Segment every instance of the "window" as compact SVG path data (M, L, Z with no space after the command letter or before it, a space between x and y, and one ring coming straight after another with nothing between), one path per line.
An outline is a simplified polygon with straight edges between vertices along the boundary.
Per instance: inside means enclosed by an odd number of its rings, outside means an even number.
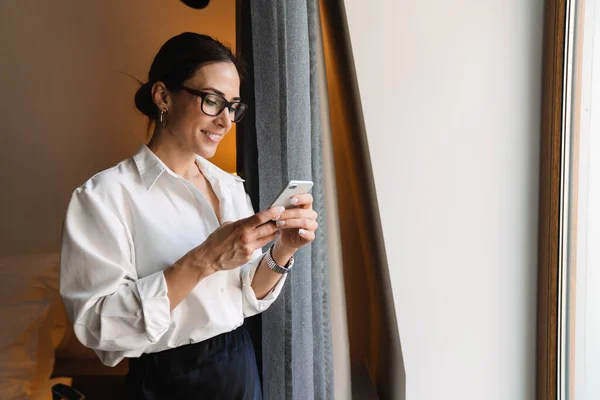
M537 366L537 399L586 400L600 399L600 293L600 0L546 0L544 36L544 68L540 189L540 209Z
M600 333L600 4L599 0L572 0L565 3L565 42L564 49L560 168L558 243L557 322L557 398L563 400L585 400L600 399Z
M564 354L562 358L561 374L565 384L559 398L573 400L585 400L600 399L600 321L600 1L594 0L576 1L574 19L572 72L567 78L572 81L571 90L566 97L571 97L570 112L567 112L565 150L569 155L565 159L565 171L570 171L566 178L565 221L564 228L568 237L565 243L565 292L560 296L566 310L562 324L564 335Z

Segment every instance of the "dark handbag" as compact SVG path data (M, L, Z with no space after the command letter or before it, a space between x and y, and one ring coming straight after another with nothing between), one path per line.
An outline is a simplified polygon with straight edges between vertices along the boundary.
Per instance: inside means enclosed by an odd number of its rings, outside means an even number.
M59 383L54 385L51 389L52 393L52 400L84 400L87 398L81 393L72 387Z

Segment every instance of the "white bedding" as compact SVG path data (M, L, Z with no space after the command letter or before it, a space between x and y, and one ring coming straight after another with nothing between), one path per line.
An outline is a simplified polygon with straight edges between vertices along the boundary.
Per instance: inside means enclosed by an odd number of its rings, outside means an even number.
M0 258L0 319L1 323L0 334L0 400L30 399L41 400L51 399L50 387L55 383L61 382L70 385L70 379L66 378L50 381L50 377L54 366L54 351L64 337L68 321L63 317L58 289L58 254L40 254L36 255L15 256Z

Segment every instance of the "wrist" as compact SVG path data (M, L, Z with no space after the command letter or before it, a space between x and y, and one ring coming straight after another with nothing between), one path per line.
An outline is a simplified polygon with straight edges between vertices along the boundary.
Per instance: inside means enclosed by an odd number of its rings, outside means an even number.
M202 248L196 248L186 255L181 261L181 267L190 271L195 275L198 282L203 279L213 274L217 270L206 260L209 260Z
M274 245L271 252L273 259L277 264L282 265L286 265L297 250L296 248L293 248L282 245L278 239Z

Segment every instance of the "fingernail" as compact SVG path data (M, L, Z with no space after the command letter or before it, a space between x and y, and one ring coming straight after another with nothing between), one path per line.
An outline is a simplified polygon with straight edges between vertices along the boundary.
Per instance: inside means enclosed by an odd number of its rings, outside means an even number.
M286 221L277 221L276 224L279 227L284 226L286 223Z
M299 235L301 236L305 236L307 233L308 232L304 229L299 229Z
M299 199L294 197L293 196L290 200L290 203L293 205L297 204L299 201Z
M285 207L284 206L280 206L279 208L279 212L282 213L285 211Z

